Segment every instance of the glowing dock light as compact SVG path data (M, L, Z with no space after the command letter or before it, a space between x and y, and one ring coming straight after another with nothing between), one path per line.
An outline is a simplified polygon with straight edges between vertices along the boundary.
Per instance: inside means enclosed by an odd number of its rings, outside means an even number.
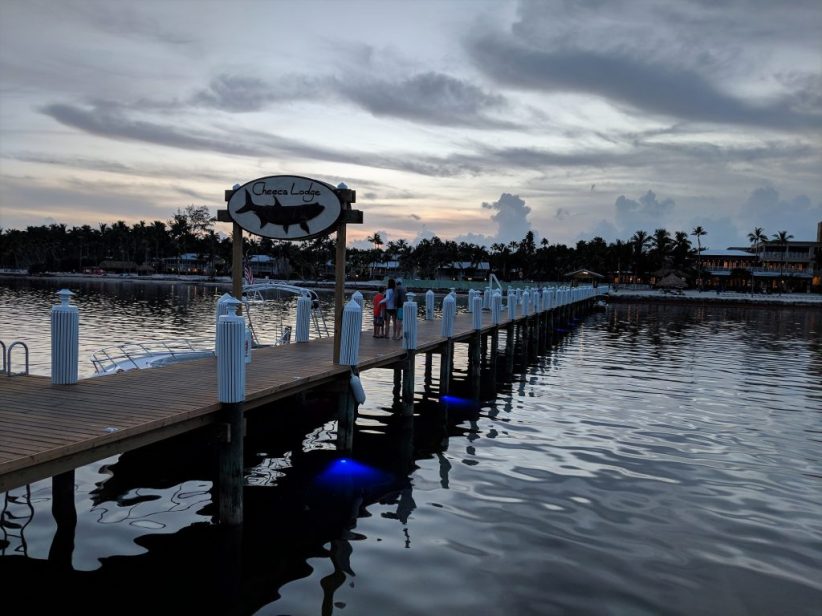
M322 486L333 487L342 484L360 487L373 486L390 480L391 476L387 473L378 469L368 466L353 459L344 457L334 460L316 477L316 483Z
M440 397L441 404L443 403L455 406L472 407L478 406L478 402L475 400L463 398L458 397L449 395L444 395Z

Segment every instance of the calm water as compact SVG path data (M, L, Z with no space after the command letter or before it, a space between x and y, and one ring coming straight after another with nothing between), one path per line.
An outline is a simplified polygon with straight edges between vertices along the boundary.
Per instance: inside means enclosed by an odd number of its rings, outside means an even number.
M301 404L287 400L250 418L247 454L246 522L241 536L214 526L211 493L214 451L200 439L186 438L79 469L74 543L54 531L48 480L8 494L0 539L0 578L6 607L32 587L31 606L54 604L67 611L303 614L820 614L822 591L822 312L810 310L618 305L577 323L550 352L496 383L485 373L480 402L472 402L463 347L459 344L453 397L445 404L436 399L438 361L433 358L433 383L426 382L424 359L418 357L415 414L411 421L396 414L391 370L368 371L363 378L368 400L360 409L353 459L341 465L334 449L333 405L320 398ZM120 285L77 286L84 348L93 349L120 339L212 331L215 288ZM0 286L0 340L25 339L33 346L34 372L45 373L48 365L47 312L55 286ZM52 585L69 587L65 595L48 592Z

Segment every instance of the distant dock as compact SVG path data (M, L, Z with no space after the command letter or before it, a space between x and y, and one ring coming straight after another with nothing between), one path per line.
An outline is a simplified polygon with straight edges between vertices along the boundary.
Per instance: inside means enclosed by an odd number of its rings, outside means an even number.
M610 288L607 292L607 301L612 302L684 303L693 305L700 304L717 304L773 307L801 307L822 308L822 294L801 293L803 294L754 294L729 291L722 291L718 292L710 290L700 291L690 289L680 292L666 292L655 289L639 290L623 288L616 290Z

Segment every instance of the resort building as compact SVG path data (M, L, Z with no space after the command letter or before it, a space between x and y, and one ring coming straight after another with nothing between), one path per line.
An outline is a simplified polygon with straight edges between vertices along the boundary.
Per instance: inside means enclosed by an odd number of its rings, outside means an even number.
M485 261L476 263L465 261L457 261L442 265L438 269L436 275L438 279L455 280L487 280L489 274L491 270L489 262Z
M206 255L198 253L184 253L175 257L163 258L159 262L163 271L167 273L186 274L204 274L211 275L215 273L217 269L225 265L225 261L221 258L217 257L210 258Z
M398 260L386 260L384 261L372 261L368 266L369 275L372 280L382 279L386 279L390 277L395 277L395 278L401 274L400 264Z
M288 259L281 257L280 258L264 254L251 255L246 262L248 268L255 278L287 279L292 271Z
M710 287L751 292L799 292L822 291L822 221L818 224L816 241L804 240L790 240L784 243L773 240L758 243L750 247L734 247L724 250L706 250L702 252L702 266Z

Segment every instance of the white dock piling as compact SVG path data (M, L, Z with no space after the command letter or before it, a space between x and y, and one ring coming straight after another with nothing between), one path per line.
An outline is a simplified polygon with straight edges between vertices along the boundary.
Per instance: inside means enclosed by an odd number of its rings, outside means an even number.
M352 299L345 306L343 311L341 331L340 364L345 365L356 366L358 362L358 357L362 325L362 309L358 303Z
M309 342L309 337L310 321L311 317L312 301L308 295L301 295L297 301L296 328L295 338L296 342L300 343Z
M53 306L51 310L51 362L52 384L61 385L78 383L79 332L79 311L77 307L68 303L70 299L74 294L67 289L62 289L57 294L60 298L62 304Z

